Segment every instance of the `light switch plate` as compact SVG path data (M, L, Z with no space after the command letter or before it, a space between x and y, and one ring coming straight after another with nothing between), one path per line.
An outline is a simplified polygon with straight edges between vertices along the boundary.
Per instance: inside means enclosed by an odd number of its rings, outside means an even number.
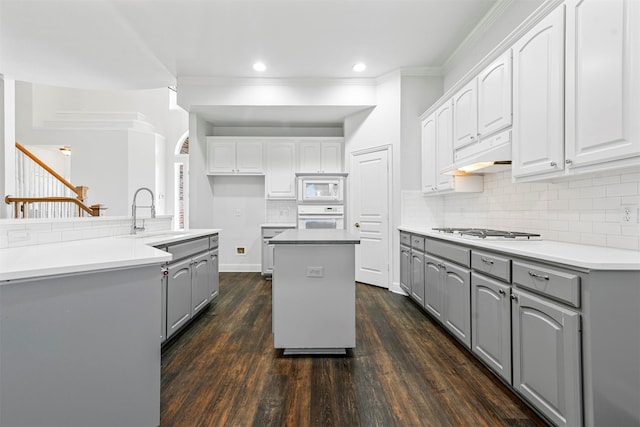
M324 277L324 267L312 267L308 266L307 269L307 277L314 278L320 278Z

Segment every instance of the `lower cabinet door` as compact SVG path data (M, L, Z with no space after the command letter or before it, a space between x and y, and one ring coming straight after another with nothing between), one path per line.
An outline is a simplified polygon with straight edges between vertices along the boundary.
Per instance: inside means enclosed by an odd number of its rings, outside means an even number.
M192 297L191 306L193 315L200 311L209 301L210 289L210 285L209 281L210 277L210 273L211 259L209 253L207 252L193 258L192 271Z
M210 258L209 285L209 297L210 301L217 297L219 293L219 264L218 249L209 252Z
M557 426L582 426L580 323L580 314L549 301L516 289L513 289L512 295L513 386L519 393L542 412Z
M167 288L167 338L181 328L191 317L191 260L188 259L168 266L169 272Z
M411 295L413 299L421 305L424 306L424 298L425 286L424 279L425 275L423 253L412 250L411 253Z
M444 323L446 328L455 336L464 343L467 348L471 348L471 333L470 310L471 301L470 288L470 270L446 262L443 263L444 297Z
M428 313L441 322L443 321L443 282L441 276L441 269L442 261L437 258L424 254L425 272L425 301L424 306Z
M411 291L410 286L411 264L411 253L410 249L403 246L401 246L400 257L400 286L409 296Z
M472 289L471 299L472 325L472 352L497 374L510 384L512 383L511 355L511 315L510 286L473 272L471 277Z

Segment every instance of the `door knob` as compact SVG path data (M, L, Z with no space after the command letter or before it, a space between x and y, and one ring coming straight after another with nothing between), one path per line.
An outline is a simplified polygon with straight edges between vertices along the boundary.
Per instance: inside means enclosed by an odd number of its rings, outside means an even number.
M357 222L353 225L357 228L360 228L360 224Z

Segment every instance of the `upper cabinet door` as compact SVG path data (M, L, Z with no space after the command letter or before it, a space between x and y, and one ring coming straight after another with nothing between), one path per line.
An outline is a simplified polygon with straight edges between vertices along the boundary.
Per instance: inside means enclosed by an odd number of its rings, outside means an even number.
M301 141L299 144L299 172L306 173L339 173L343 172L342 157L343 145L341 140L336 140L332 141Z
M264 173L262 160L263 156L262 150L263 146L262 142L246 141L248 142L237 142L236 151L236 161L237 173L246 174L262 174Z
M619 0L601 1L571 0L567 2L567 43L566 72L567 77L566 134L566 160L568 168L583 166L640 155L640 74L640 2L636 0Z
M266 168L265 187L267 199L296 199L295 175L296 155L296 143L291 141L271 141L266 143Z
M422 163L422 192L427 193L431 193L437 191L437 183L436 178L437 172L436 129L435 114L432 114L422 121L422 142L421 147Z
M231 174L235 172L236 166L236 149L235 142L229 141L217 141L207 138L207 172L210 174Z
M453 176L445 175L439 172L453 166L453 136L452 113L452 105L450 101L442 105L435 113L436 123L436 136L437 146L436 151L437 155L436 172L437 187L438 191L442 191L453 188Z
M564 5L561 5L542 20L513 45L513 148L512 171L514 178L545 174L551 176L560 175L564 169L564 129L563 125L564 97Z
M321 157L322 173L339 173L343 171L342 162L342 143L338 141L326 141L321 143Z
M476 79L473 79L453 96L453 148L456 150L473 143L477 142L478 132L478 112Z
M512 81L511 50L507 50L505 53L480 73L477 79L478 91L478 129L479 137L483 138L512 124Z

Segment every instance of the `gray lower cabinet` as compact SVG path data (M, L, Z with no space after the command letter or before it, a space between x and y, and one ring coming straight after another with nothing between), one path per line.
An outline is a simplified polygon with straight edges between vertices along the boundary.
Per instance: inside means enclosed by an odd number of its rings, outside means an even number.
M410 279L411 287L411 296L416 302L424 307L425 282L424 253L416 249L411 249L411 281Z
M171 336L190 320L191 316L192 299L191 278L191 259L187 259L180 262L169 265L169 272L167 284L167 339Z
M473 272L471 281L472 285L471 303L472 321L472 352L507 383L511 384L512 380L511 357L511 314L510 285Z
M443 314L444 296L444 284L442 278L442 269L443 267L442 260L426 254L424 258L425 260L425 302L424 306L427 312L442 323Z
M184 326L199 312L219 294L219 282L217 236L208 236L203 238L168 245L164 248L173 254L176 261L166 266L166 319L162 318L166 323L166 338L169 338Z
M469 250L455 247L454 245L443 245L430 239L425 239L425 246L428 253L424 255L425 267L425 309L448 329L452 335L459 339L469 349L471 345L471 326L470 315L471 296L470 291L471 279ZM452 260L457 263L447 261Z
M411 284L410 280L411 276L411 251L410 247L401 244L400 249L400 286L409 296L411 293Z
M518 289L512 289L513 358L513 386L519 393L558 426L582 426L582 411L580 314L555 303Z
M261 266L262 276L273 276L274 256L274 246L269 244L270 239L289 229L296 228L293 225L288 227L281 227L275 228L262 226L262 241Z

